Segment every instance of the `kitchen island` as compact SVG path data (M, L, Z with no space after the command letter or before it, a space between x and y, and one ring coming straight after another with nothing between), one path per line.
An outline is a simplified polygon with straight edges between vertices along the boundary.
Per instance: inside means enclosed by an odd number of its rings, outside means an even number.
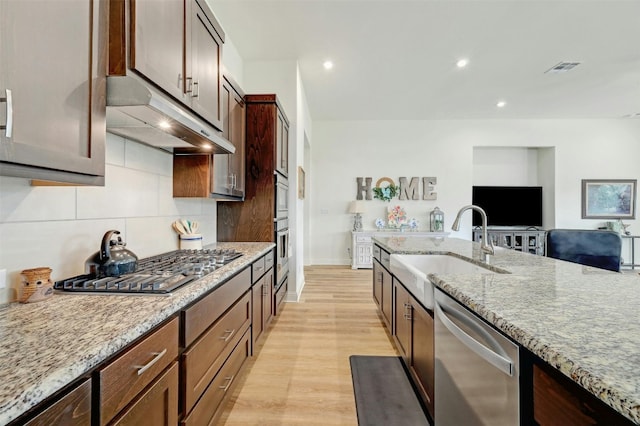
M196 281L179 288L168 296L147 295L55 294L49 299L35 304L13 303L0 308L0 331L2 338L0 353L3 364L0 368L0 426L10 422L77 379L90 373L93 369L114 356L181 310L217 288L239 272L251 267L252 263L274 248L274 243L218 243L204 248L236 249L244 255Z
M640 304L640 275L621 274L500 248L485 261L479 244L452 238L428 238L378 237L373 241L389 253L416 254L447 254L502 273L484 274L428 275L433 283L494 327L581 387L636 424L640 424L640 373L637 368L640 363L640 323L636 309ZM408 288L412 295L424 304L425 290Z

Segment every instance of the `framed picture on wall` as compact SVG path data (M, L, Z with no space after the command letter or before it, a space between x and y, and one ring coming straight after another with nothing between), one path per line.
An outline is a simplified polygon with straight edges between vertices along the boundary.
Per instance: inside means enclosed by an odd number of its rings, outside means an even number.
M611 180L584 179L582 182L582 219L635 219L636 208L637 180L625 180L621 179Z

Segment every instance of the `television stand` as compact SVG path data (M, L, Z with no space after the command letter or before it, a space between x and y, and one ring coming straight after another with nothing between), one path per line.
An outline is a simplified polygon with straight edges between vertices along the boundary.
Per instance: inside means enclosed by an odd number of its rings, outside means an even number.
M545 256L545 241L546 231L535 227L502 227L500 228L487 228L487 234L493 245L527 253ZM482 233L481 229L473 228L473 241L478 242L482 242Z

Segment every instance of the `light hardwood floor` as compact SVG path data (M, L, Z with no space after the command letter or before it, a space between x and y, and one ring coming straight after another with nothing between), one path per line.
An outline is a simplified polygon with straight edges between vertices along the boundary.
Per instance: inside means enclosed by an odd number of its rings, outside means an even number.
M223 425L357 425L355 406L349 360L349 355L398 355L383 325L372 297L372 270L353 270L348 267L313 266L305 268L305 286L299 303L285 303L280 315L272 322L267 337L263 340L258 355L249 360L239 380L238 386L219 423Z

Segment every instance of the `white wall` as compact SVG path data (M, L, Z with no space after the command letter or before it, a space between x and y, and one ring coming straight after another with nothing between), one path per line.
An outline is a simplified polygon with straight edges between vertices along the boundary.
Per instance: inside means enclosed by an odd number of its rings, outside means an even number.
M401 176L437 176L437 201L392 201L392 205L399 204L404 206L409 217L416 217L424 228L428 227L428 212L438 205L445 213L445 226L448 231L459 207L470 203L473 180L473 148L478 146L491 147L543 147L551 150L538 151L538 163L553 164L551 156L555 157L554 183L555 223L557 227L594 229L603 222L580 219L581 178L611 178L640 179L640 120L459 120L435 121L398 121L314 122L314 139L311 163L315 178L311 183L312 199L310 217L311 261L315 264L348 264L349 232L352 226L352 216L347 213L348 203L356 198L356 177L373 177L373 182L384 175L396 180ZM373 228L374 218L384 215L387 204L377 200L367 202L368 210L363 216L364 228ZM459 232L453 236L471 239L471 214L467 214ZM632 232L640 233L640 222L630 220Z
M14 286L20 283L20 270L42 266L52 267L52 280L60 279L84 273L84 260L98 250L102 237L108 229L120 230L128 248L141 258L179 248L177 236L170 226L172 222L181 217L200 221L204 244L214 243L216 239L216 202L208 199L173 198L173 161L170 153L127 140L107 133L106 168L106 183L104 187L32 187L27 179L0 177L0 267L8 270L10 283ZM15 299L16 293L0 292L0 302Z

